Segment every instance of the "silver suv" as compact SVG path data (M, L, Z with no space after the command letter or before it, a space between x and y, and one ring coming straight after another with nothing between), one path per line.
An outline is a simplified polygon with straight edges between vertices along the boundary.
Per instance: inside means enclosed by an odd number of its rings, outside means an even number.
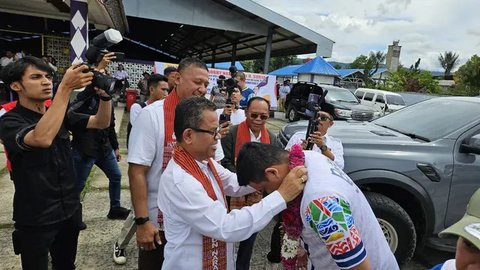
M339 121L329 130L329 134L342 140L345 154L345 171L364 192L374 211L398 262L402 264L411 258L416 248L420 251L425 243L437 248L451 250L455 249L436 237L437 233L459 220L464 214L468 200L476 189L480 188L480 97L440 97L412 105L373 121L352 123ZM279 144L284 146L295 132L306 129L307 121L301 121L284 126L278 137Z

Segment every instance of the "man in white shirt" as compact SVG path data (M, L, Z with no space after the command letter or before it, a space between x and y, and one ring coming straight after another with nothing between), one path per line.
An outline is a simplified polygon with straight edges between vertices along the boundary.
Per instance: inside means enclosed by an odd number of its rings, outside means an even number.
M5 56L1 57L0 60L0 64L1 68L5 67L9 64L15 61L14 56L14 55L11 50L7 50L5 53Z
M303 225L302 238L309 248L309 258L315 269L363 269L382 269L395 270L399 268L376 218L363 193L347 175L326 156L314 151L303 151L309 179L306 184L298 211ZM281 179L290 172L288 160L280 162L274 160L270 157L289 155L288 152L270 145L254 143L249 143L244 146L237 159L237 173L239 182L242 186L247 184L257 189L269 192L278 188L282 183Z
M179 64L175 78L175 88L167 97L144 108L136 119L130 136L128 157L129 167L129 176L130 188L135 215L137 245L143 249L139 249L139 269L159 269L163 261L163 245L161 245L159 230L163 231L162 225L158 222L159 214L157 203L158 185L161 175L172 155L173 147L176 141L173 130L176 105L183 99L193 96L202 96L206 94L209 81L207 66L200 60L193 58L185 58Z
M319 152L335 162L335 164L343 170L344 166L344 157L343 146L340 140L328 135L328 129L333 126L334 122L333 115L335 114L333 105L327 103L323 103L321 109L317 114L317 131L309 135L309 140L314 144L312 150ZM290 139L285 148L287 151L295 144L301 144L305 150L307 145L306 136L306 131L301 131L294 134Z
M133 124L141 110L145 107L155 102L155 101L164 99L168 94L169 88L167 80L163 75L158 74L150 75L147 81L148 95L148 100L142 103L135 103L131 106L130 111L130 121L127 128L127 146L128 148L129 137ZM125 222L120 235L114 245L114 249L113 256L114 262L121 265L126 263L126 254L125 249L135 232L136 228L134 220L134 214L132 211Z
M232 104L226 104L224 108L217 109L216 112L220 122L220 118L222 114L224 115L228 115L230 119L231 120L229 120L232 125L237 125L244 121L246 118L244 109L240 109L239 104L242 97L239 88L234 88L231 96L231 100Z
M279 111L286 111L285 104L285 102L287 94L289 94L291 90L290 85L290 80L286 80L282 83L284 84L279 88L279 96L280 94L279 101Z
M250 187L239 187L235 174L227 170L212 160L219 137L219 125L215 110L215 103L203 98L193 97L181 101L176 108L174 127L177 142L173 156L161 177L158 192L158 205L163 214L167 243L165 249L165 260L162 269L179 269L183 270L204 269L234 269L233 256L233 243L246 239L253 233L258 231L265 227L274 216L286 208L286 204L300 193L306 180L305 168L299 167L293 168L290 174L285 174L283 184L274 192L255 205L228 212L225 196L240 196L256 191Z

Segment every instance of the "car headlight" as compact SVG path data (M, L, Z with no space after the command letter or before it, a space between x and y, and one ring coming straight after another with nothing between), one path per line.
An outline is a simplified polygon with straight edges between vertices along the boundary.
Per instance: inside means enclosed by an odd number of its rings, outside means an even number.
M352 112L351 110L347 110L341 109L336 108L335 111L336 115L340 117L344 117L348 118L351 117Z

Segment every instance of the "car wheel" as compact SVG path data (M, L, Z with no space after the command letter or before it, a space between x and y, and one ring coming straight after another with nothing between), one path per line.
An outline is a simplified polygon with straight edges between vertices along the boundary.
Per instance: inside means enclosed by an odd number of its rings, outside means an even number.
M291 106L289 106L287 112L287 118L289 122L291 122L298 121L299 119L299 115L297 111Z
M401 206L391 199L379 193L365 192L365 195L378 221L388 243L399 265L402 265L411 259L414 253L416 245L416 233L414 225L409 215Z

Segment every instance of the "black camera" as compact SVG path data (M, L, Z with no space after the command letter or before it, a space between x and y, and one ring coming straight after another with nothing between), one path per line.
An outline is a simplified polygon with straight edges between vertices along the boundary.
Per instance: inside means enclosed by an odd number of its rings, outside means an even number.
M227 94L227 100L231 100L231 96L233 92L234 88L238 88L238 82L235 78L236 76L237 70L235 66L231 66L229 69L230 74L230 78L226 79L225 76L221 75L219 77L217 80L217 86L219 89L219 91Z
M110 95L111 95L117 91L116 86L115 88L116 83L116 79L112 77L105 75L98 71L96 71L92 65L88 63L82 63L90 68L84 70L84 73L92 72L93 73L92 86L97 87L103 90Z
M89 69L84 72L93 72L94 76L92 82L92 87L97 87L105 91L110 95L114 94L118 89L114 86L118 85L115 78L105 75L93 69L95 64L96 66L103 58L105 54L109 52L107 49L113 45L118 43L123 40L122 36L120 32L114 29L108 29L101 34L95 37L92 41L92 43L86 52L87 63L84 63L89 66ZM115 53L118 54L124 55L123 53Z
M329 90L322 91L324 90L320 87L319 89L309 94L308 100L306 106L306 113L310 118L308 124L306 136L307 145L306 150L312 150L314 143L309 139L310 135L318 130L319 121L317 117L318 112L321 110L321 106L325 103L325 97Z

